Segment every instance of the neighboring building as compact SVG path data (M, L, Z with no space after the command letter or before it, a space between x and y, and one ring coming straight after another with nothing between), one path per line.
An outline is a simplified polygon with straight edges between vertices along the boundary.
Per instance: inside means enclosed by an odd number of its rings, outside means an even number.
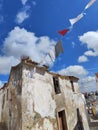
M8 125L9 111L9 103L8 99L9 101L8 96L8 87L6 83L3 87L3 88L0 89L0 130L8 130L7 127L8 129Z
M84 101L82 97L82 95L79 90L78 82L78 78L77 78L73 76L62 76L48 71L47 67L45 66L40 66L36 63L27 58L28 59L22 59L21 63L14 67L12 67L9 78L8 83L1 89L0 90L0 124L4 125L6 130L89 130L86 114ZM0 129L0 130L4 130L4 129Z
M95 74L95 75L97 87L97 92L98 90L98 73Z

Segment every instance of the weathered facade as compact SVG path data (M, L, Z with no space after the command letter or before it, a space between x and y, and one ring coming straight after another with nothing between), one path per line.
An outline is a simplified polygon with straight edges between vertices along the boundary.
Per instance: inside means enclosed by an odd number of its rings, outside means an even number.
M0 123L4 125L5 125L5 129L6 130L89 130L89 128L86 115L85 106L82 96L82 95L79 90L78 83L78 78L71 76L62 76L48 71L46 66L40 66L36 63L28 59L23 59L20 64L14 67L12 67L8 83L0 90ZM0 130L4 130L4 129L0 129Z
M98 73L95 74L96 82L97 90L98 92Z

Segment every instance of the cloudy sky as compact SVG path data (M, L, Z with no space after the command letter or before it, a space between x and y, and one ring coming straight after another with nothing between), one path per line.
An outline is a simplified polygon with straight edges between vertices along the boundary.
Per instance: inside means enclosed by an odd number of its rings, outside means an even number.
M42 61L46 64L50 66L50 71L54 71L63 75L71 75L76 76L80 78L79 83L81 91L95 91L96 89L95 77L95 73L98 72L98 18L98 1L96 1L91 7L84 11L85 6L87 5L90 0L34 0L0 0L0 88L8 79L11 66L18 64L20 61L20 55L27 55L31 57L35 61L39 63ZM50 52L54 53L54 47L61 38L64 51L64 53L62 53L52 62L51 58L46 54ZM83 12L83 17L77 22L73 26L69 32L62 38L57 32L64 29L69 28L71 25L69 19L75 18Z

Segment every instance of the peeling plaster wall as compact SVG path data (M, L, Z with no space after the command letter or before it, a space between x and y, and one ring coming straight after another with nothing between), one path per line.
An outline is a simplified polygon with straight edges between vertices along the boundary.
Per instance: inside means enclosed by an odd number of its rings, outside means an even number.
M75 82L73 83L74 87L76 93L80 93L80 91L79 86L77 82Z
M9 130L21 130L21 122L22 118L21 105L21 95L22 87L21 89L22 83L22 74L21 67L17 66L19 67L12 68L10 75L9 82Z
M32 130L53 130L53 126L51 122L46 118L45 118L43 122L43 125L41 126L39 126L38 122L33 129L32 127Z
M81 93L76 93L78 94L74 94L74 98L76 103L76 107L79 108L80 114L82 117L83 124L84 130L89 130L89 127L87 118L86 114L87 115L85 107L85 103Z
M45 70L41 68L36 66L35 64L30 65L23 63L25 64L20 64L16 67L12 67L10 75L8 85L8 89L10 90L5 89L0 90L0 100L1 104L5 104L0 106L0 122L4 122L8 129L9 130L59 130L59 125L58 120L59 122L58 116L59 118L59 112L64 110L65 112L66 121L67 125L67 130L73 130L75 127L77 123L77 108L79 108L80 113L82 117L83 121L84 130L89 130L87 119L85 111L84 102L80 93L79 94L79 89L77 81L76 83L77 78L73 83L75 92L72 91L72 87L70 82L70 78L65 78L61 76L58 76L61 93L57 94L55 92L53 81L53 75L56 75L51 73L50 73Z
M63 102L65 109L66 116L67 122L67 124L68 130L73 130L74 127L77 121L76 112L76 107L74 99L74 97L72 89L71 84L69 80L65 80L59 79L60 83L60 87L61 87L64 99L64 104Z
M96 86L98 92L98 76L95 76L96 80Z
M1 89L0 92L0 105L1 103L0 108L0 122L4 124L5 126L6 128L7 126L6 130L7 130L8 126L8 118L9 120L8 113L9 108L8 101L8 97L7 93L8 89L9 88L5 87Z
M23 69L23 73L22 94L22 118L23 116L22 125L22 130L38 130L36 129L42 130L47 130L51 128L51 130L54 130L54 128L52 127L56 126L56 130L57 128L57 124L55 115L56 104L54 99L53 98L53 92L52 81L53 83L51 76L43 70L41 70L37 68L35 73L31 76L31 74L34 68L33 67L29 68L30 67L24 67ZM53 124L56 124L56 125L53 126Z
M77 95L75 93L79 91L78 83L77 82L73 82L75 90L75 92L72 91L72 87L69 79L65 79L59 78L59 81L61 92L60 94L55 94L53 82L53 76L45 71L41 69L37 68L35 72L34 70L36 69L33 67L25 66L23 67L23 71L22 80L23 78L22 87L22 130L49 130L58 130L58 123L57 116L59 111L65 110L66 119L67 125L68 130L73 130L75 127L77 123L77 105L79 102L82 105L78 106L82 114L83 120L84 130L89 130L88 123L86 119L83 102L81 102L81 97L77 99L79 100L78 103L75 102L77 102L75 96L73 95ZM82 109L83 107L83 110L80 109ZM48 123L43 123L46 122Z

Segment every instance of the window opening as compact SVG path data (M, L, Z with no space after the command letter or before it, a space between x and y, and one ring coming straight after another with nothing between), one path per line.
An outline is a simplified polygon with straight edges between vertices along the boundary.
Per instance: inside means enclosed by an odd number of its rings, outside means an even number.
M57 77L53 77L54 89L56 94L62 93L61 92L59 82L58 78Z
M7 90L7 101L8 99L8 88Z
M3 96L2 108L3 110L5 103L5 93Z
M69 81L71 82L72 90L74 93L75 91L73 81Z

